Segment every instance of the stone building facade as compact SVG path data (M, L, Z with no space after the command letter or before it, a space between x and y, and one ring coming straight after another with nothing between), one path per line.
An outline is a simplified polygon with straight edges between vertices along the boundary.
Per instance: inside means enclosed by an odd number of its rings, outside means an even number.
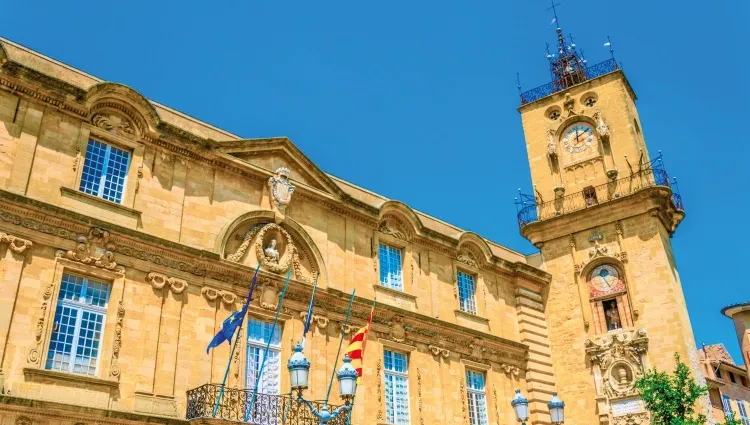
M649 162L631 87L619 68L576 82L520 107L536 194L519 214L522 234L541 250L528 257L323 172L286 138L244 139L144 98L135 89L98 79L4 39L0 42L0 389L0 425L184 423L196 401L187 393L221 381L229 363L227 391L239 391L255 382L262 347L270 337L272 349L260 388L282 406L290 384L285 368L293 343L299 340L316 276L318 287L306 352L312 363L308 399L324 399L343 331L347 338L365 323L372 299L377 298L373 326L364 359L364 376L353 411L353 424L508 424L516 421L509 403L517 389L528 397L532 424L550 423L546 404L556 390L565 401L569 423L631 424L649 421L632 383L648 366L667 368L674 351L700 367L669 239L684 215L679 200ZM258 286L233 359L226 343L206 354L207 344L230 314L242 307L254 269L260 263ZM292 274L276 328L271 327L287 273ZM349 323L344 323L351 291L356 292ZM275 412L261 423L281 423Z

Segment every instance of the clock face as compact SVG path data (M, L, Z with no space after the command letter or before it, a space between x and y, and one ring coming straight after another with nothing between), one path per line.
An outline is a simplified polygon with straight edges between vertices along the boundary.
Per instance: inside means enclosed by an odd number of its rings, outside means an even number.
M572 153L577 153L585 151L591 146L594 141L594 135L592 127L587 124L583 124L579 123L572 126L564 133L563 139L563 143L566 150Z
M591 272L590 279L591 285L598 290L606 292L615 289L618 285L620 281L619 274L616 268L615 268L610 265L600 265Z

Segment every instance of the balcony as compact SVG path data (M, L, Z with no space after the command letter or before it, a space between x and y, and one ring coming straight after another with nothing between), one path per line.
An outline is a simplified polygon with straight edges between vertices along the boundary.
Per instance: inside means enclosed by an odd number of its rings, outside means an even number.
M520 229L529 224L550 219L558 216L592 207L619 199L651 187L665 187L670 189L672 193L672 200L676 209L680 211L684 211L681 197L675 184L670 184L669 177L665 170L658 168L650 168L634 173L627 177L609 182L598 186L588 188L582 191L562 197L558 197L550 201L538 203L538 199L528 195L522 195L516 202L518 210L517 215Z
M520 95L522 105L533 102L568 88L572 84L567 84L563 82L568 80L558 80L524 92ZM595 78L611 73L619 69L616 62L613 58L591 66L587 66L584 70L585 74L585 80L589 80Z
M216 416L213 416L213 410L221 388L221 384L206 384L197 388L187 391L187 406L186 419L206 419L244 422L247 407L252 398L252 390L229 388L225 388L222 397ZM278 395L258 394L254 402L253 409L247 423L259 425L300 425L316 425L320 423L305 405L286 395ZM348 414L345 412L328 422L328 425L346 425ZM323 402L317 401L312 403L317 410L321 409ZM331 411L340 406L328 405Z

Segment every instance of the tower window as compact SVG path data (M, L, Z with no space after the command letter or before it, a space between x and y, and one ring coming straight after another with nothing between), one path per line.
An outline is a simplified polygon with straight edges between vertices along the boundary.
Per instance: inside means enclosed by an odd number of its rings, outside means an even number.
M593 97L588 97L584 102L584 104L588 107L593 107L596 103L596 99Z
M602 302L603 307L605 319L608 331L618 330L622 328L618 307L616 299L604 301Z
M736 383L736 379L734 374L733 372L729 372L729 376L730 380L732 383Z
M583 196L586 203L586 206L590 206L598 204L597 196L595 188L591 186L584 188L583 192Z

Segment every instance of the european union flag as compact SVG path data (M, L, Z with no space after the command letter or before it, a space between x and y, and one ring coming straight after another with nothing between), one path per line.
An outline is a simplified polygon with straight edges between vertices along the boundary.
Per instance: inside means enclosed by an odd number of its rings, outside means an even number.
M237 328L242 324L246 309L244 308L229 316L227 319L225 319L220 330L214 337L209 344L207 348L207 355L210 349L218 346L225 341L231 344L232 337Z

